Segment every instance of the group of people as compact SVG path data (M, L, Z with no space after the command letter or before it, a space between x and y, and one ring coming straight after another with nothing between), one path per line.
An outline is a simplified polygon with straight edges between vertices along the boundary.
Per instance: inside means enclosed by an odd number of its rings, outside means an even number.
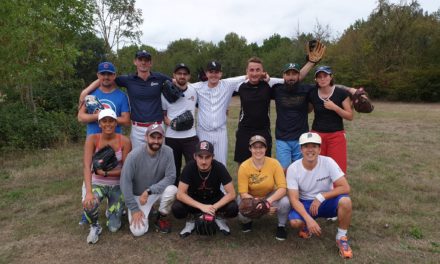
M87 137L84 149L84 176L83 203L85 220L91 225L87 243L96 243L103 228L98 223L98 208L104 198L109 198L106 212L108 229L113 233L120 228L125 204L128 210L130 229L134 236L141 236L149 230L149 216L154 206L158 206L154 222L157 230L166 233L172 231L169 219L171 213L177 219L185 219L186 223L180 234L181 238L189 235L195 230L195 220L202 214L212 215L218 228L225 236L231 232L226 219L238 216L243 232L252 231L252 220L240 214L238 207L243 198L263 198L270 207L269 214L277 214L276 239L285 240L287 236L286 224L299 229L299 237L306 238L321 234L320 225L314 220L318 217L338 217L339 224L336 240L341 256L351 259L352 253L348 244L347 233L351 218L351 201L348 195L350 190L346 177L346 145L343 119L352 120L353 116L349 94L356 89L334 84L332 68L325 66L318 67L315 72L315 85L304 84L300 82L319 60L309 60L301 69L297 63L288 63L283 67L283 79L273 78L267 75L259 58L253 57L248 60L246 75L222 79L222 65L217 61L210 61L204 69L208 80L194 83L189 83L191 71L187 65L179 62L174 69L173 78L152 71L152 55L143 49L135 53L134 63L138 72L132 75L116 76L116 69L109 61L98 65L98 79L81 92L78 120L87 124ZM239 165L237 180L237 196L232 178L227 169L228 140L226 124L228 107L234 91L239 93L241 103L234 155L234 159ZM117 155L118 166L110 171L91 170L93 154L105 145L110 145ZM176 117L188 110L195 117L197 107L197 123L190 129L183 131L174 130L170 125ZM184 94L176 102L169 102L161 93L162 83L169 79ZM272 142L269 113L271 99L275 101L277 116L275 132L276 146L276 159L271 158ZM83 99L90 94L95 95L104 106L104 110L88 113ZM121 135L120 126L128 126L131 122L130 138ZM308 125L308 114L312 111L316 112L311 132ZM119 85L126 88L128 96L117 88ZM182 155L185 159L185 166L182 171Z

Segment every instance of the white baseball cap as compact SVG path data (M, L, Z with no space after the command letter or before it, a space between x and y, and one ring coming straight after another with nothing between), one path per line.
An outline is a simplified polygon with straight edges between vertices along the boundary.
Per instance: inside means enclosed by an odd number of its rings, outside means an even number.
M322 141L320 136L319 135L319 134L311 132L307 132L302 134L299 139L299 144L302 145L309 143L319 144L320 145Z
M99 121L103 118L106 117L110 117L116 120L117 120L117 118L116 114L112 109L108 108L104 109L99 112L98 118L98 122Z

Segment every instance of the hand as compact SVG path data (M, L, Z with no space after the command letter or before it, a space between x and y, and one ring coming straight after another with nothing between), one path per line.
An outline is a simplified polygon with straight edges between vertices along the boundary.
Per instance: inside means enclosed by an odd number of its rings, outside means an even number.
M139 201L141 205L145 205L146 204L148 200L148 196L149 196L147 191L145 190L141 195L139 198Z
M140 228L144 226L144 224L143 220L145 217L142 211L135 211L137 212L132 212L132 220L130 224L134 226L135 229Z
M309 231L313 234L317 236L320 236L321 234L321 229L317 222L314 219L310 218L310 220L306 221L306 224Z
M328 99L324 100L324 106L326 109L336 111L334 110L338 108L338 107L332 100Z
M168 117L169 116L164 116L164 123L168 126L169 126L171 121Z
M312 203L309 209L310 213L312 216L316 216L318 214L318 210L321 204L321 202L317 199L315 198Z
M204 213L206 213L214 216L216 212L217 209L212 205L205 205L205 204L201 206L200 210Z
M269 82L270 78L269 74L267 72L263 72L261 75L260 79L266 82Z
M94 197L93 193L86 193L86 195L83 202L83 207L90 210L91 209L93 208L96 201L95 196Z
M274 215L277 211L278 208L276 207L270 207L269 209L269 213L267 214L271 215Z

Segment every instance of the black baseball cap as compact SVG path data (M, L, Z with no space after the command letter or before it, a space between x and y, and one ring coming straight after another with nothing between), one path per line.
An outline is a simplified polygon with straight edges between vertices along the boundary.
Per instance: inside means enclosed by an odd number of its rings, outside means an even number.
M222 71L222 67L220 63L219 62L214 60L215 61L210 61L207 65L206 70L209 71Z
M213 155L214 153L214 146L208 141L205 140L201 141L197 144L195 154L197 155L204 154Z
M174 69L174 73L175 73L180 69L185 69L188 73L189 74L190 74L190 70L188 66L187 65L183 63L180 63L176 65Z
M136 58L146 58L151 60L151 55L148 51L144 50L140 50L136 52L135 57Z

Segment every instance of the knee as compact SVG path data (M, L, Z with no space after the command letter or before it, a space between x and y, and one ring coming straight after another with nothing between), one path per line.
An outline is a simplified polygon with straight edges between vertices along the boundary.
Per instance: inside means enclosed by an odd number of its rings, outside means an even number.
M144 235L148 230L148 224L140 228L137 228L132 225L130 225L130 230L133 235L133 236L138 237Z
M292 219L294 220L290 220L290 226L295 229L299 229L303 227L304 226L304 222L298 219Z
M185 206L179 201L175 201L177 202L174 202L171 208L172 213L176 219L181 219L185 218L188 214L188 210L186 210Z
M237 216L239 211L237 202L234 200L233 200L226 205L225 212L224 216L227 218L232 218Z
M108 228L110 232L116 232L120 229L121 225L121 218L116 215L111 215L108 220Z
M350 198L351 197L343 197L339 200L338 205L338 209L341 209L345 211L351 211L352 209L352 202Z

